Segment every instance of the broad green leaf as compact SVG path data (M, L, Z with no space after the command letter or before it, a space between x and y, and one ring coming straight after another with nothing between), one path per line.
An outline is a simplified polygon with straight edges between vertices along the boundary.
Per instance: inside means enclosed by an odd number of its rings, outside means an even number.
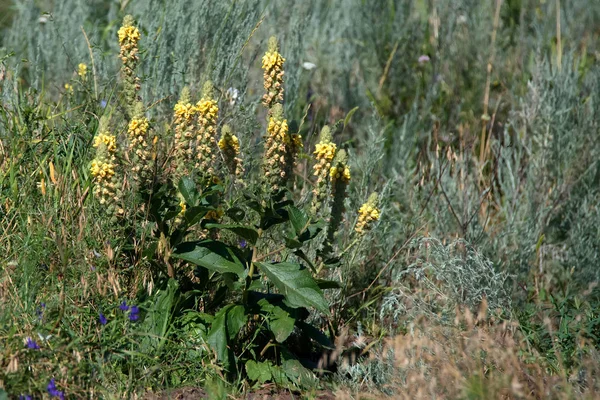
M274 335L277 342L282 343L286 340L293 331L295 325L295 321L286 310L276 305L271 304L265 299L261 299L258 304L260 305L262 310L266 313L270 329Z
M243 306L230 304L221 309L214 317L211 328L209 332L207 342L215 351L219 361L221 361L226 369L233 360L233 355L228 346L229 340L235 338L246 321L245 311Z
M195 183L189 176L183 176L179 182L178 187L179 191L183 197L186 203L190 206L192 206L196 204L198 197L198 191Z
M298 308L299 307L313 307L324 313L329 314L328 305L321 290L318 286L308 270L303 268L299 264L289 263L280 263L274 264L262 262L257 264L260 268L270 280L285 297L290 307Z
M291 359L283 362L282 367L281 367L290 381L301 387L309 387L314 386L317 382L315 375L309 370L302 365L298 360Z
M238 334L242 328L246 323L247 317L245 313L245 308L241 305L236 305L227 312L227 332L229 340L233 340Z
M208 336L207 341L216 353L217 359L223 363L225 369L227 369L232 358L228 347L226 319L227 313L234 305L228 305L218 312L213 320Z
M195 224L201 220L211 208L204 206L194 206L186 209L184 216L185 222L190 226Z
M246 372L250 380L258 382L260 385L272 379L271 370L272 365L271 362L257 362L252 360L248 360L245 365Z
M209 223L204 226L208 229L216 228L228 230L245 239L253 245L255 244L258 239L258 233L256 229L247 226L234 224L225 224Z
M296 236L300 236L301 233L307 228L309 219L305 212L292 205L288 205L285 209L287 210L289 219L294 229Z
M242 263L228 246L221 242L209 240L204 241L190 242L182 243L175 248L172 256L220 273L233 273L241 277L245 274L245 269Z

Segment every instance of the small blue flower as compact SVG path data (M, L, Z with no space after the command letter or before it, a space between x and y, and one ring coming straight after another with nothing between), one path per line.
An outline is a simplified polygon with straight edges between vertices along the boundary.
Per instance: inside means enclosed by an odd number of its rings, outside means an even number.
M130 321L134 322L138 320L139 318L139 308L136 306L131 306L130 313L129 317Z
M106 325L107 323L107 319L100 311L99 316L99 320L102 325Z
M64 400L65 399L63 391L59 391L56 387L55 380L53 377L48 384L47 386L47 390L51 397L58 397L62 400Z
M25 394L27 395L21 395L19 396L19 400L31 400L33 399L31 395Z
M120 304L119 309L123 311L127 311L129 310L129 306L127 304L125 300Z
M27 340L26 344L29 349L35 349L33 350L40 349L39 345L32 339L33 338L28 337Z
M245 239L241 239L239 242L239 244L242 249L247 247L247 241Z
M101 108L105 108L107 104L107 101L105 100L101 100L100 103Z

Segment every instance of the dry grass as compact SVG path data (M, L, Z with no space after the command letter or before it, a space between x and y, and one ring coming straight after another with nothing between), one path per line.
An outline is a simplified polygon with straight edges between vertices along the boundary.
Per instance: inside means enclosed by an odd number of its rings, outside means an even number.
M376 390L366 382L362 382L357 391L340 390L338 398L450 399L594 399L600 397L599 367L597 363L597 354L588 354L587 358L582 360L576 370L568 371L563 368L557 373L551 373L540 357L534 362L525 362L524 354L531 354L531 349L526 350L525 342L518 324L508 321L497 321L486 316L485 305L476 317L468 310L458 310L453 326L445 326L424 318L414 324L409 333L388 338L378 350L372 351L366 363L376 363L388 359L393 360L393 376L391 380Z

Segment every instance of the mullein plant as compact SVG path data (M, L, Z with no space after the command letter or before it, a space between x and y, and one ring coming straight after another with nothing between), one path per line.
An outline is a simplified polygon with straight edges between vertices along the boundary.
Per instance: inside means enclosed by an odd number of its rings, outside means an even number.
M293 173L298 156L303 147L301 135L295 133L291 134L283 111L283 77L284 73L283 66L285 60L278 51L278 43L276 37L271 37L269 41L269 47L262 60L262 67L264 71L264 83L265 93L262 100L264 105L268 110L267 134L264 146L264 159L263 164L265 185L273 194L285 188Z
M221 132L221 137L218 144L223 156L225 166L226 166L230 174L234 176L236 180L240 180L244 172L244 170L240 156L240 148L239 139L234 135L230 126L228 125L223 125Z
M283 108L281 104L275 104L272 110L267 127L267 133L264 145L264 158L263 165L265 182L267 187L276 192L285 187L288 180L290 171L294 168L289 164L290 160L290 153L294 151L293 139L289 132L287 121L283 116Z
M344 150L339 150L336 155L333 161L333 165L329 171L331 183L331 198L330 203L331 211L327 235L327 244L329 249L333 241L336 233L340 226L343 219L343 214L345 210L344 204L347 196L347 189L351 178L350 169L347 163L348 157Z
M201 100L196 105L197 124L196 125L196 162L195 167L203 179L207 180L215 177L216 173L215 167L217 159L217 146L216 139L218 112L219 110L217 102L214 97L214 89L212 83L209 81L204 84Z
M378 194L375 192L370 195L366 203L361 206L358 211L358 219L355 228L355 232L360 236L364 235L371 230L380 217L380 211L377 206L378 202Z
M117 160L117 144L116 137L109 132L106 128L106 120L101 120L99 133L94 139L93 146L96 150L95 158L92 161L90 169L94 184L93 192L99 203L106 213L112 217L123 216L124 210L120 207L121 197L121 187L122 177Z
M336 144L332 142L332 136L329 126L324 126L321 131L319 141L316 145L313 153L315 158L316 162L313 168L313 174L316 178L315 186L313 190L312 204L311 209L313 215L324 215L324 209L327 200L331 165L337 150Z
M147 187L152 178L154 164L151 150L150 125L148 120L144 115L144 108L142 102L137 102L133 108L132 118L129 122L127 132L127 136L129 141L128 152L128 157L131 164L131 171L135 182L142 188Z
M138 43L141 36L138 28L133 25L134 21L132 16L128 15L123 19L123 24L118 31L118 36L120 48L120 56L122 63L121 73L123 81L123 87L124 103L131 115L133 106L139 99L138 93L141 87L140 80L136 73L137 66L139 62L139 52Z
M194 163L194 154L193 150L195 121L197 109L191 102L191 97L189 88L185 86L182 91L179 100L174 108L174 122L175 128L173 158L173 180L176 186L181 177L190 174L190 168Z
M263 104L267 109L272 110L274 105L283 102L283 94L284 90L283 85L283 78L284 72L283 65L285 60L279 52L279 48L277 40L275 37L270 37L268 44L268 50L264 55L262 61L262 68L264 72L264 85L265 93L262 99Z

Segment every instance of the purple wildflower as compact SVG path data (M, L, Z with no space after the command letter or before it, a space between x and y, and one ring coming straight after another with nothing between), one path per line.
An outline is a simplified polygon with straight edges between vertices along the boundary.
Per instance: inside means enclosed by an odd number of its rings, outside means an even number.
M129 306L127 304L125 300L120 304L119 309L123 311L127 311L129 310Z
M131 306L130 313L129 317L130 321L134 322L138 320L139 318L139 308L136 306Z
M56 387L55 380L53 377L48 384L47 386L47 390L51 397L58 397L62 400L66 399L65 398L64 393L63 391L59 391Z
M418 59L419 64L424 64L430 61L430 57L427 55L421 55Z
M247 247L247 241L245 239L241 239L239 242L239 244L242 249Z
M40 349L39 345L30 337L28 337L26 343L26 344L29 349L33 349L35 350Z
M27 394L28 395L21 395L19 396L19 400L31 400L33 399L32 396Z
M100 103L101 108L105 108L107 105L107 101L105 100L101 100Z
M100 311L99 316L99 321L102 325L106 325L107 323L107 319Z

